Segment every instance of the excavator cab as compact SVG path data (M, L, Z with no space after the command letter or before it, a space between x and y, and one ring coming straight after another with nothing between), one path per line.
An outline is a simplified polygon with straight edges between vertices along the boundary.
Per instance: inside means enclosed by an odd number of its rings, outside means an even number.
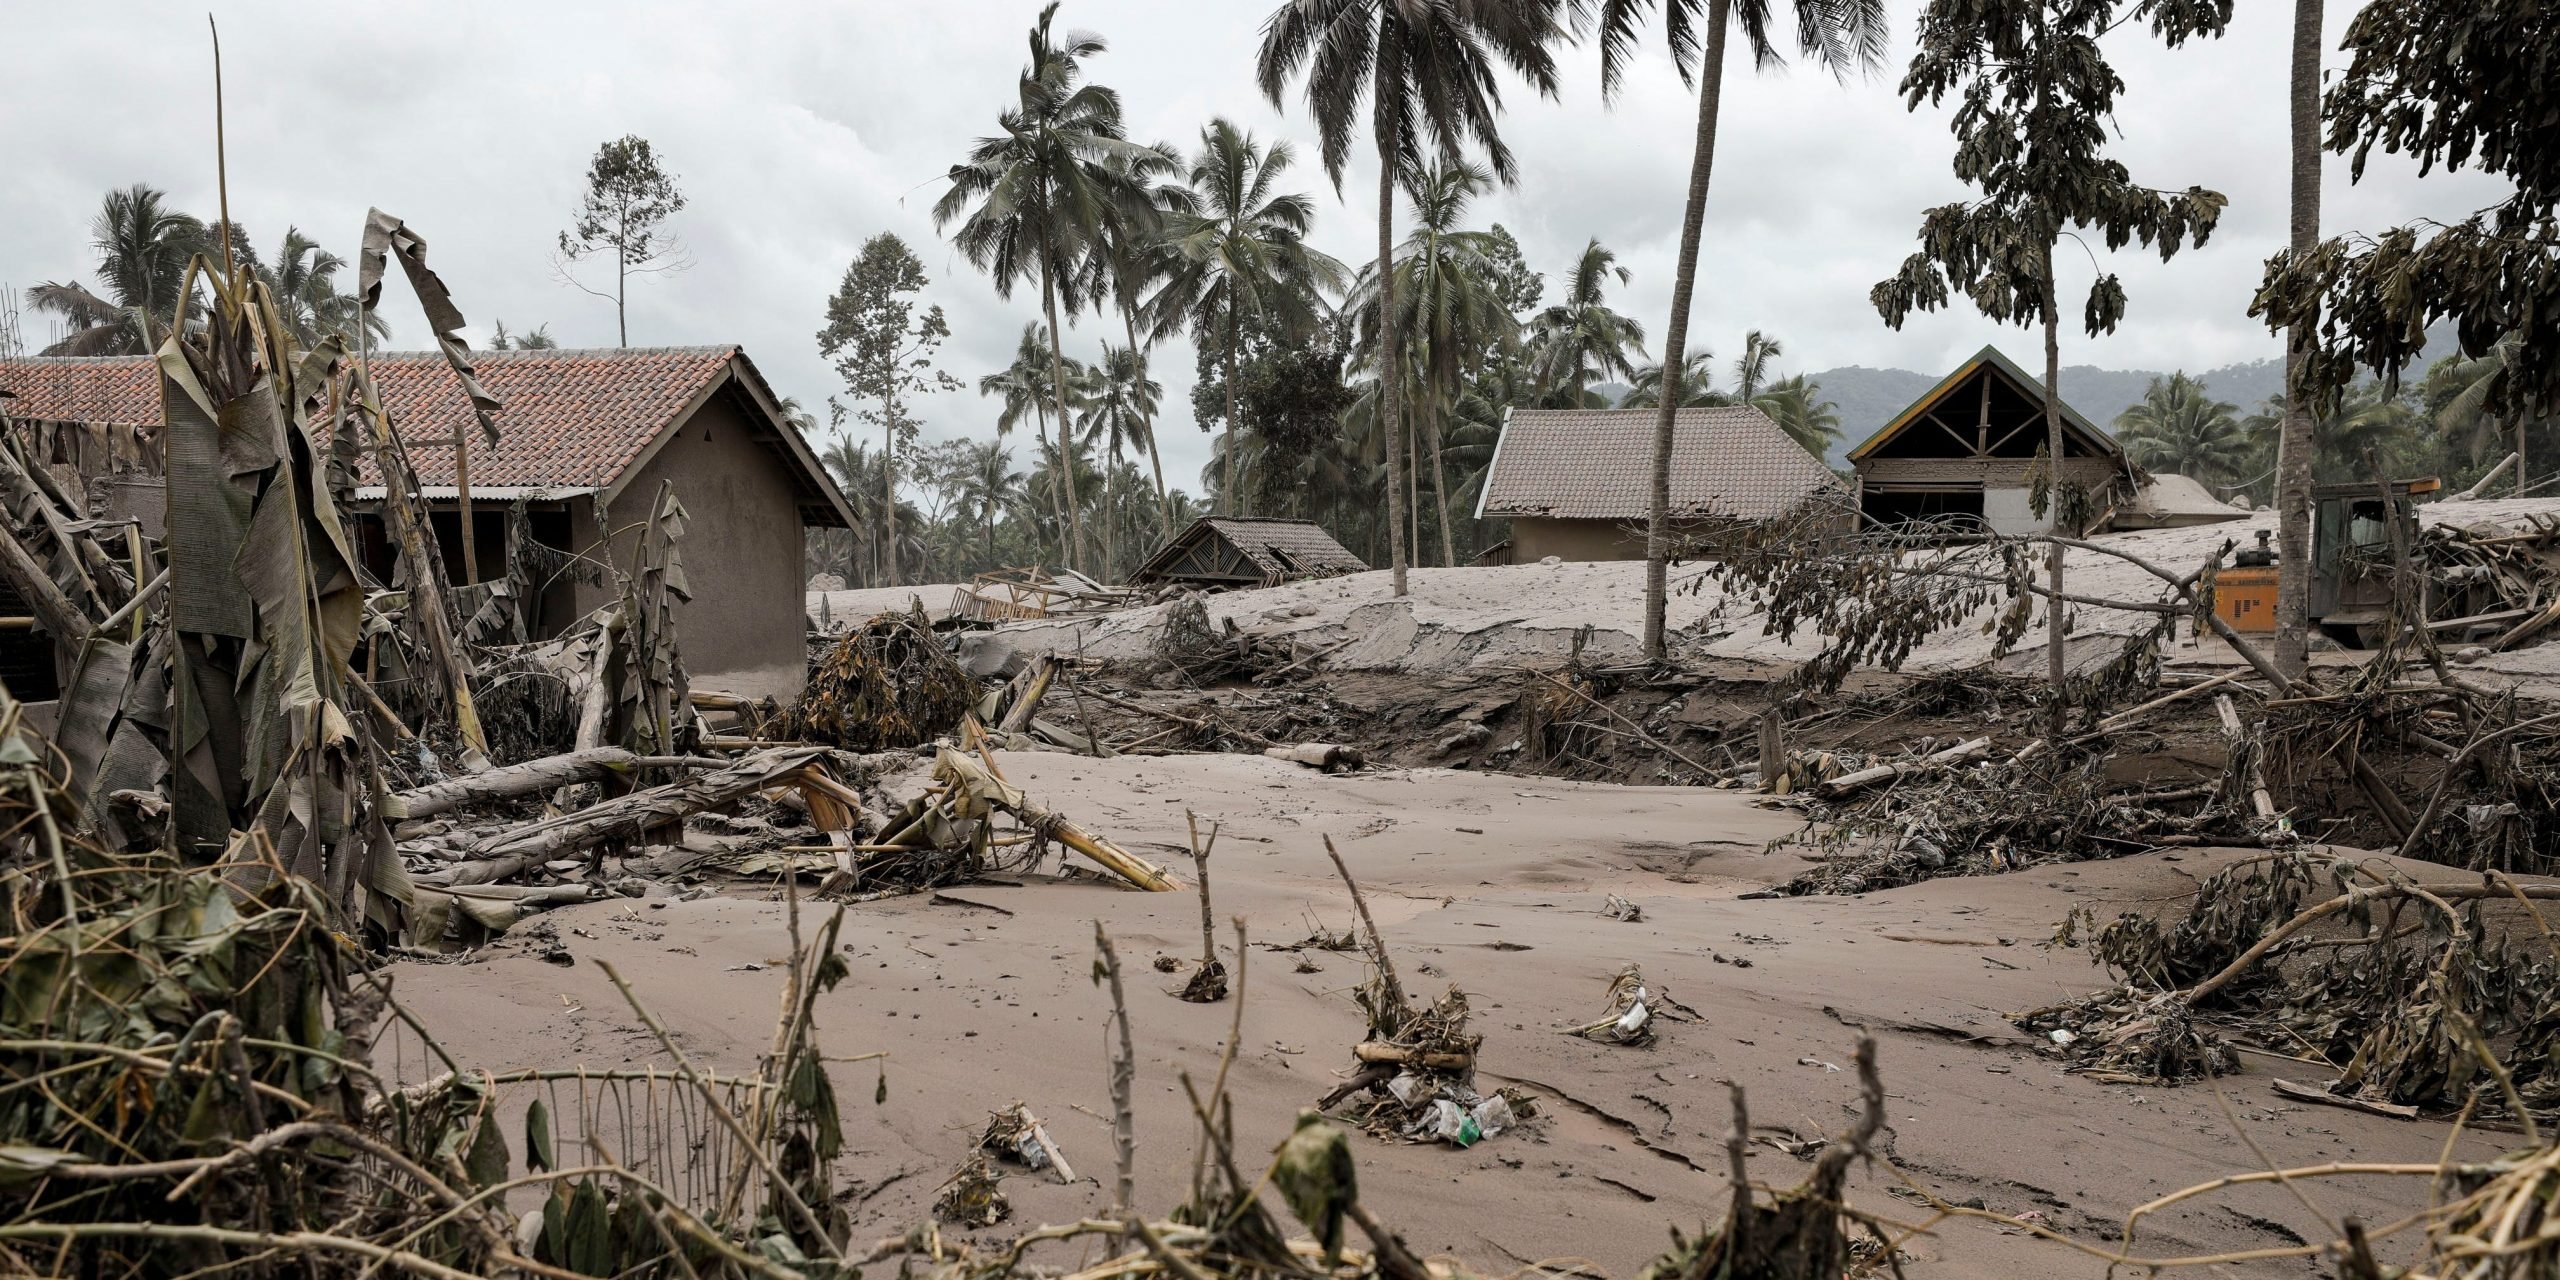
M2404 546L2414 547L2417 535L2416 498L2439 490L2441 481L2432 477L2377 486L2368 482L2314 486L2311 617L2332 640L2351 648L2376 648L2384 638L2392 596L2394 525Z

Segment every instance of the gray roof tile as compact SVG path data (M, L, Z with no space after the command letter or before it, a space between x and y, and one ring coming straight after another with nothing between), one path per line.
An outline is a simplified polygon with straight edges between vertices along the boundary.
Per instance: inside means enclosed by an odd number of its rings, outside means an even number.
M1523 516L1618 520L1643 519L1648 513L1650 464L1657 409L1520 410L1510 413L1486 485L1480 514L1489 517ZM1845 489L1838 477L1755 407L1682 408L1676 416L1670 483L1671 511L1679 517L1717 516L1757 520L1781 516L1818 491Z

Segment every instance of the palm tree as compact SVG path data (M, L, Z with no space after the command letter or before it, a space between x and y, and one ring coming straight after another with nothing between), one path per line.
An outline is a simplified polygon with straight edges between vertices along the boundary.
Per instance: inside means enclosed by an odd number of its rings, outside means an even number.
M1836 404L1822 397L1820 384L1800 374L1761 386L1747 403L1759 409L1805 450L1828 465L1828 454L1841 437L1841 418Z
M1363 103L1368 104L1378 175L1376 260L1379 351L1375 366L1386 372L1402 367L1402 329L1393 315L1394 196L1398 180L1419 171L1427 151L1454 162L1470 141L1483 149L1493 172L1507 184L1517 179L1512 155L1499 136L1500 95L1494 72L1497 61L1522 74L1541 95L1555 95L1555 69L1550 46L1563 35L1556 22L1560 0L1286 0L1265 23L1258 59L1258 84L1276 107L1292 79L1304 70L1306 102L1318 128L1324 165L1339 190ZM1381 416L1387 428L1393 594L1407 593L1407 555L1403 531L1403 472L1407 424L1401 415L1396 377L1381 377Z
M1769 0L1661 0L1666 43L1683 81L1698 87L1698 113L1670 315L1664 334L1666 366L1660 381L1675 390L1659 400L1652 461L1643 645L1649 661L1664 658L1668 555L1670 550L1669 477L1676 406L1684 400L1679 355L1685 354L1703 220L1714 158L1728 33L1737 20L1757 67L1779 63ZM1793 0L1796 42L1801 52L1841 77L1854 67L1871 70L1881 65L1887 45L1883 0ZM1577 0L1576 17L1591 19L1601 51L1603 98L1613 97L1654 0Z
M491 350L552 350L558 348L558 342L548 331L547 323L521 333L510 333L500 319L492 323ZM814 426L814 417L809 420Z
M1117 92L1083 80L1083 60L1103 52L1107 45L1098 34L1070 30L1061 41L1051 35L1058 0L1050 0L1029 32L1030 59L1018 78L1016 104L999 114L999 134L977 140L965 161L948 170L949 187L932 210L937 227L959 221L954 243L973 264L991 274L1000 297L1009 298L1017 281L1038 277L1048 329L1053 412L1063 427L1068 421L1068 384L1058 315L1078 311L1086 299L1077 275L1112 213L1137 202L1129 164L1143 148L1127 142ZM1074 469L1063 473L1064 554L1071 567L1081 556L1083 542Z
M90 229L103 296L78 283L43 283L27 290L29 306L65 319L69 333L40 353L49 356L145 354L154 350L179 317L181 289L189 260L212 246L208 229L200 220L167 206L165 193L142 183L107 192Z
M272 264L255 264L256 273L273 295L281 317L305 350L315 347L323 336L338 336L352 345L361 345L355 326L363 322L368 338L387 341L391 329L378 310L363 308L353 294L341 292L336 285L337 274L349 265L343 260L291 226ZM548 333L540 335L549 344Z
M1735 399L1747 404L1759 395L1764 384L1772 379L1774 359L1784 354L1783 343L1778 339L1754 328L1747 333L1742 354L1735 361Z
M1659 406L1663 376L1663 364L1648 363L1637 366L1630 380L1629 389L1616 406L1620 408L1650 408ZM1711 377L1700 375L1683 377L1681 394L1682 408L1722 405L1730 403L1730 398L1713 387ZM1705 371L1711 367L1712 351L1703 347L1692 347L1682 359L1681 366L1684 371Z
M1053 363L1050 347L1038 321L1025 324L1013 363L1003 370L982 376L977 384L981 396L999 396L1002 402L996 424L999 437L1009 434L1026 414L1033 416L1040 455L1045 457L1049 449L1048 416L1052 407L1047 384ZM1051 508L1062 530L1066 527L1066 512L1061 506Z
M1110 294L1121 314L1128 348L1136 354L1142 376L1157 327L1150 318L1149 296L1174 268L1174 256L1166 240L1168 217L1188 203L1189 189L1175 181L1159 181L1179 174L1180 160L1170 147L1159 143L1106 161L1122 171L1130 187L1127 202L1109 209L1090 266L1095 279L1087 288L1092 297ZM1145 443L1154 477L1162 533L1169 539L1173 531L1171 504L1150 419L1136 437ZM1148 329L1147 341L1141 341L1141 327Z
M1374 329L1377 315L1390 313L1404 340L1398 346L1405 359L1398 379L1380 378L1377 385L1399 400L1411 386L1429 452L1444 564L1455 560L1441 451L1441 420L1461 391L1465 376L1479 366L1488 352L1515 348L1519 323L1504 302L1498 283L1493 234L1460 227L1472 198L1490 187L1490 173L1471 165L1435 163L1407 183L1416 229L1393 257L1391 290L1396 301L1383 314L1376 302L1377 276L1364 270L1345 306ZM1411 451L1411 432L1405 432L1403 449Z
M2367 455L2387 468L2413 451L2419 439L2420 414L2401 396L2386 392L2378 382L2365 382L2344 392L2333 410L2312 409L2312 479L2318 483L2366 483L2373 478ZM2272 451L2271 446L2286 428L2290 397L2280 393L2267 397L2259 411L2241 420L2245 432L2252 437L2261 460Z
M2511 334L2501 337L2484 356L2448 364L2440 375L2431 369L2430 380L2440 376L2460 389L2438 413L2436 426L2448 435L2468 433L2468 445L2474 461L2479 461L2500 431L2498 416L2489 409L2493 401L2505 399L2510 368L2519 354L2520 339ZM2524 496L2527 484L2526 433L2531 420L2523 413L2512 414L2515 460L2514 495Z
M1303 243L1313 217L1313 203L1302 193L1277 194L1273 188L1295 159L1285 141L1264 147L1226 118L1216 118L1202 131L1200 149L1189 170L1187 199L1167 218L1166 241L1173 259L1168 279L1152 304L1160 334L1187 325L1197 343L1214 343L1222 359L1228 444L1218 502L1224 514L1241 512L1238 476L1238 362L1245 316L1253 316L1266 330L1299 335L1312 330L1323 305L1321 292L1341 289L1347 271L1339 261Z
M1021 476L1013 467L1012 452L999 441L970 441L963 465L955 474L956 516L978 524L983 534L985 554L990 568L995 564L995 528L999 519L1021 509Z
M1104 572L1118 572L1117 505L1111 489L1124 449L1145 442L1161 396L1161 385L1148 378L1144 355L1131 348L1114 348L1105 343L1101 362L1087 371L1083 380L1085 403L1078 436L1084 444L1102 443L1108 464L1103 471L1105 528Z
M818 458L824 468L832 475L853 513L856 533L865 545L866 553L876 557L879 540L869 532L879 526L877 503L878 487L870 482L878 470L868 450L848 434L840 432L818 449ZM848 543L843 568L849 585L857 576L851 547ZM865 573L858 576L867 583L875 579L875 573Z
M2246 476L2254 446L2250 432L2233 405L2209 398L2202 384L2180 372L2165 378L2153 378L2142 400L2122 411L2111 425L2131 461L2147 470L2184 475L2203 483L2227 485Z
M1633 276L1595 236L1587 243L1568 274L1560 301L1539 312L1529 323L1538 352L1540 399L1554 407L1598 407L1588 386L1596 373L1632 380L1638 371L1632 358L1642 354L1644 336L1641 324L1607 307L1605 295L1610 278L1626 284Z

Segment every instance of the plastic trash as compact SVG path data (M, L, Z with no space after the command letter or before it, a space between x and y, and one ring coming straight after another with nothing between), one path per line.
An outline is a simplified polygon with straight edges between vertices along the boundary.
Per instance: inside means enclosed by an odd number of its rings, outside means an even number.
M1475 1128L1471 1116L1452 1101L1442 1098L1433 1101L1431 1115L1423 1122L1423 1136L1448 1141L1464 1147L1476 1139L1469 1132Z
M1408 1071L1399 1074L1387 1083L1387 1089L1401 1105L1412 1106L1424 1087L1421 1079Z
M1468 1115L1480 1138L1491 1138L1517 1123L1507 1098L1498 1093L1480 1100Z

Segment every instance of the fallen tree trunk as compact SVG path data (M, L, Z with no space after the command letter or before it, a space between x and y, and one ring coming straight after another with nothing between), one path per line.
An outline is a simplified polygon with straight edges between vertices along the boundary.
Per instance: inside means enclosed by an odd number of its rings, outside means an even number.
M1323 743L1303 743L1289 746L1274 746L1265 748L1263 754L1270 758L1287 761L1322 770L1357 769L1365 765L1365 756L1358 748L1339 744Z
M1428 1051L1380 1041L1364 1041L1355 1046L1354 1056L1363 1063L1415 1066L1433 1070L1471 1071L1474 1066L1474 1054Z
M997 732L1009 734L1024 732L1030 725L1039 705L1055 678L1057 662L1054 654L1043 654L1036 658L1015 683L1011 703L1004 710L996 726Z
M627 772L644 765L696 763L679 757L642 757L618 747L598 747L523 762L395 794L387 817L413 819L431 817L474 804L521 796Z
M1087 833L1058 814L1035 805L1021 791L974 758L946 746L939 750L934 770L936 780L948 785L953 813L960 818L983 819L996 809L1011 813L1026 826L1045 833L1125 879L1138 888L1154 892L1173 891L1180 886L1162 870L1106 840Z
M510 879L542 861L678 823L690 815L734 802L807 768L825 755L826 748L811 746L767 750L681 781L609 799L583 810L506 829L479 844L469 861L419 880L434 887L494 883Z

